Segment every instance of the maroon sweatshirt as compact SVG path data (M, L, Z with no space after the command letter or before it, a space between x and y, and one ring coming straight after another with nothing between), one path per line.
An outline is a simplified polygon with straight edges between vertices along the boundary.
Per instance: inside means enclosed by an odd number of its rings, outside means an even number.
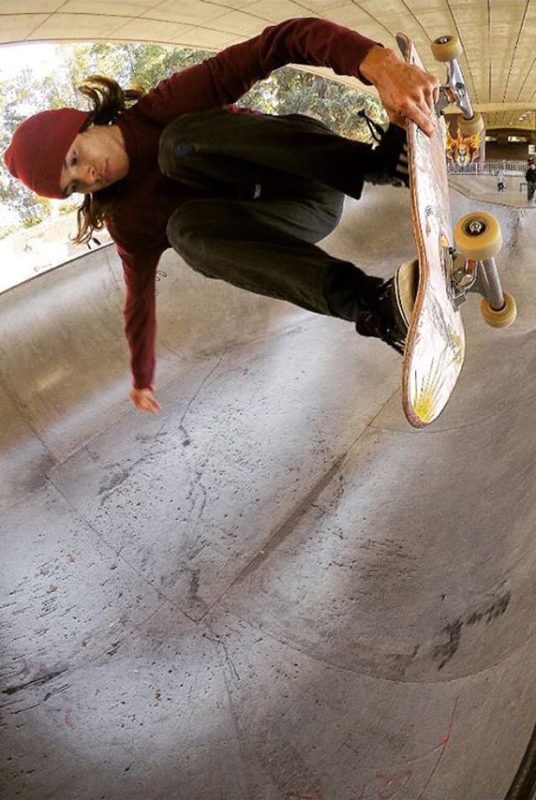
M154 377L156 324L155 305L155 280L157 264L163 251L169 247L165 229L173 210L182 203L194 197L193 190L161 174L157 163L159 139L166 125L184 113L207 110L235 103L256 82L267 77L274 69L290 63L328 67L338 74L356 77L367 84L359 70L359 65L371 47L377 44L355 32L325 20L316 18L300 18L274 25L248 41L229 47L200 64L183 70L162 81L119 117L118 124L124 136L130 167L127 177L118 186L113 209L105 222L122 261L127 290L125 308L125 330L130 349L134 387L141 389L150 386Z

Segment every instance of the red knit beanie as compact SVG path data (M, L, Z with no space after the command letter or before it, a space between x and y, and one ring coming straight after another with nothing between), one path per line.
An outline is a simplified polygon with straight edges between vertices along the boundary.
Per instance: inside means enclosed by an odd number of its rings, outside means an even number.
M54 198L63 198L60 188L60 176L65 157L74 139L88 119L90 113L71 108L64 108L41 112L27 119L17 127L10 145L4 156L5 162L9 172L40 196Z

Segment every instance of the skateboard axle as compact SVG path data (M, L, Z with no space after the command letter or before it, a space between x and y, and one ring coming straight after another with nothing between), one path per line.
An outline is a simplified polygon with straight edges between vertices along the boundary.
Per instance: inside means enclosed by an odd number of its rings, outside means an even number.
M505 304L503 291L501 285L495 259L491 258L482 262L482 269L478 271L478 277L477 281L481 294L488 299L491 307L496 310L501 310Z

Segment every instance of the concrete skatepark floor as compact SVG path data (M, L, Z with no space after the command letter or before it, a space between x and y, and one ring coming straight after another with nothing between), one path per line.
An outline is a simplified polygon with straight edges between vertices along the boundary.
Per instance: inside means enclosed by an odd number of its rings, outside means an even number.
M507 794L533 731L536 703L533 686L536 489L536 392L534 388L536 300L533 277L536 211L529 207L490 205L487 194L483 209L498 212L506 242L499 261L503 282L518 298L519 322L506 332L487 328L478 315L478 300L470 297L463 310L468 342L467 361L455 394L440 420L430 430L413 431L403 417L399 395L400 359L379 342L357 338L350 325L207 281L189 270L170 252L159 268L159 396L165 409L159 417L140 416L127 401L129 378L121 315L123 292L120 267L112 248L105 248L0 295L0 407L2 419L2 677L0 737L2 800L160 800L378 800L495 800ZM349 202L340 229L325 243L329 249L382 276L414 252L404 191L372 188L360 203ZM473 207L458 180L452 199L455 218Z

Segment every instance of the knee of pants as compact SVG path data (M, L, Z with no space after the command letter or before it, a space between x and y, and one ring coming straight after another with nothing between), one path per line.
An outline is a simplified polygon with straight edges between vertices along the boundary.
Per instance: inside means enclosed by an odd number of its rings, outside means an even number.
M196 207L197 203L193 202L184 204L174 211L167 223L166 232L167 238L171 246L184 260L190 267L208 277L217 277L208 271L206 266L203 262L203 253L205 249L203 245L204 237L199 225L200 211Z
M185 257L192 251L192 246L199 235L197 231L197 220L198 214L191 208L189 203L185 203L175 210L171 215L167 223L166 232L167 238L173 249Z

